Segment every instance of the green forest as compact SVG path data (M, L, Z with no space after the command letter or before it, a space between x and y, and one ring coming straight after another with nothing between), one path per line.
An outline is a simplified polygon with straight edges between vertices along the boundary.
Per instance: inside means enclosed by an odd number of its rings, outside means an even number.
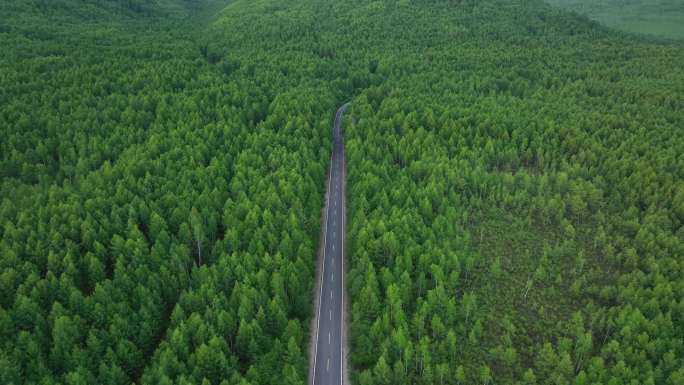
M684 42L629 35L540 0L250 0L2 0L0 6L0 384L221 384L307 384L315 272L335 109L350 101L344 120L347 178L347 247L346 254L351 383L362 385L427 384L684 385Z

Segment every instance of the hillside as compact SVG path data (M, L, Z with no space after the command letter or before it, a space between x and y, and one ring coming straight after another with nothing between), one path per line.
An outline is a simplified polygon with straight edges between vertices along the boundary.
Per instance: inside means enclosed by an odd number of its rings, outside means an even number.
M610 27L632 33L665 38L684 39L684 3L678 0L600 0L596 1L588 0L548 0L549 3L587 16Z
M684 130L684 45L675 41L650 41L618 32L536 0L391 1L265 0L140 2L63 0L58 3L7 1L0 10L0 43L10 48L0 60L0 197L0 383L128 384L305 384L309 327L313 309L313 281L334 110L351 100L344 124L348 164L347 289L350 295L350 362L354 384L680 384L684 382Z

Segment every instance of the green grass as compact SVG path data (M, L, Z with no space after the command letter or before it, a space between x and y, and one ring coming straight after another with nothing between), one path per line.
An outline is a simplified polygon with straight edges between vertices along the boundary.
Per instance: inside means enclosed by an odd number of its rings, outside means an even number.
M583 14L609 27L615 28L623 31L660 37L679 39L684 39L684 3L679 0L546 0L551 4Z

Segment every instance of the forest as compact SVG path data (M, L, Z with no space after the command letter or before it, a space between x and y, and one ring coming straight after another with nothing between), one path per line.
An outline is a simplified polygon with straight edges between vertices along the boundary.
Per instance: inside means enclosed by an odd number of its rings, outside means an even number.
M351 381L361 385L437 384L678 385L684 383L684 71L684 42L623 33L539 0L404 0L400 1L262 0L37 0L0 2L0 345L0 384L306 384L315 270L334 110L350 100L344 124L347 158L347 279Z

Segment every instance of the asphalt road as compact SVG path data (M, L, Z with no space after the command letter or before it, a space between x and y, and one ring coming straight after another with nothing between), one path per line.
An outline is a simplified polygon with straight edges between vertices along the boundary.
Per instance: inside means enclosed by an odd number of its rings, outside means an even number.
M343 385L343 372L342 368L344 355L343 334L343 303L344 263L343 259L344 245L344 148L341 130L341 122L342 116L347 107L347 103L339 108L336 114L333 130L333 146L328 183L323 246L323 253L320 288L316 324L312 381L312 385Z

